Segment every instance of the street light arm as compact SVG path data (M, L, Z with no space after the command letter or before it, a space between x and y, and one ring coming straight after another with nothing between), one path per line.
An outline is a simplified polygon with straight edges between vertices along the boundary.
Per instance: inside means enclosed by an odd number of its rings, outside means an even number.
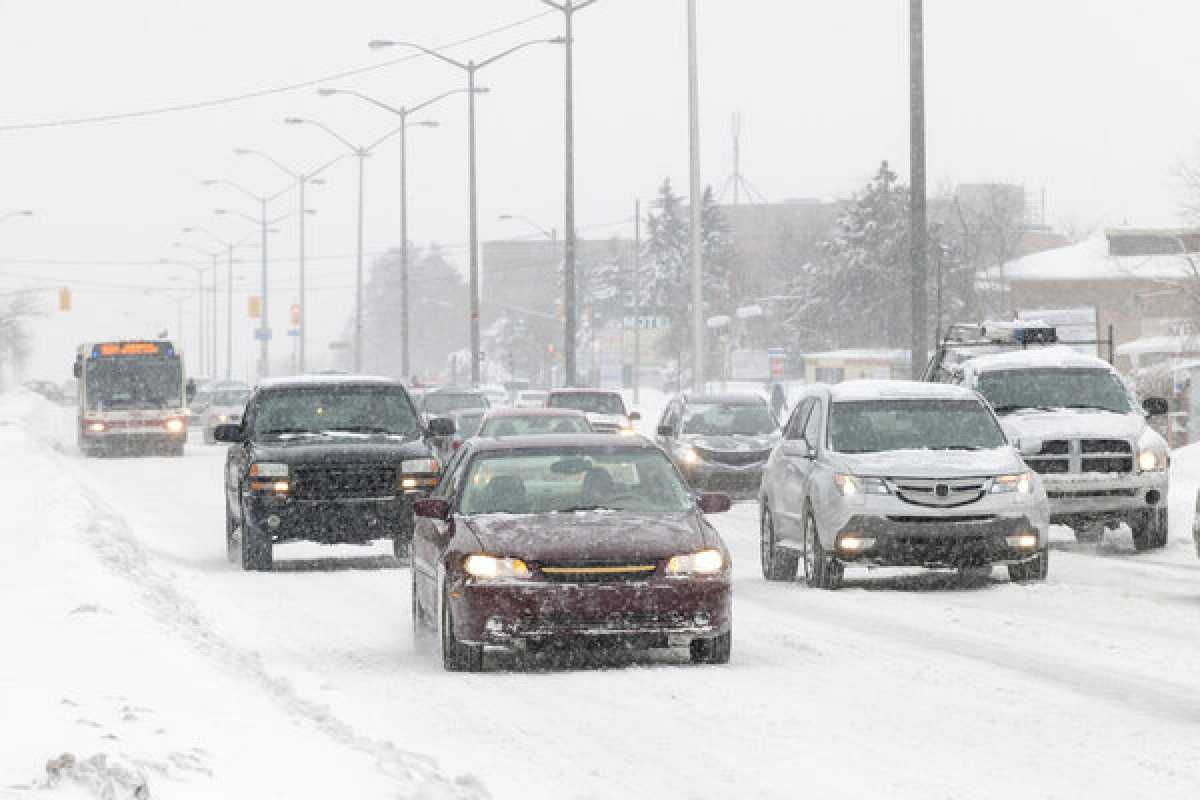
M407 122L381 137L362 149L362 153L369 153L407 128L416 127L424 127L425 124L418 122L411 123ZM436 122L432 125L436 126Z
M241 154L253 155L267 161L294 180L299 181L303 179L303 176L291 169L269 154L265 152L253 149L239 149L234 152Z
M404 117L409 112L402 108L397 108L391 105L378 100L355 90L334 89L328 90L328 94L336 94L352 96L374 105L391 113Z
M417 112L442 100L451 96L470 92L470 89L460 88L461 89L450 90L404 110L409 114ZM475 93L481 93L486 92L486 89L475 88Z
M219 215L229 215L239 217L255 225L262 225L262 220L261 220L239 211L230 209L218 209L214 212Z
M304 118L301 122L318 128L324 131L345 146L352 154L358 154L361 149L356 145L320 121Z
M563 3L555 2L552 0L541 0L544 4L556 9L565 13L573 13L581 10L597 2L597 0L583 0L570 6Z
M204 181L203 184L207 186L222 185L232 188L257 202L263 202L263 196L256 194L237 182L226 179L213 179Z
M201 226L189 226L181 229L181 232L186 234L197 233L203 234L211 239L216 243L224 247L228 247L229 243L214 233L208 228Z
M469 70L471 67L467 64L451 58L437 51L412 42L402 41L388 41L384 42L372 43L373 46L394 46L407 47L415 49L451 65L463 70Z
M475 65L473 69L477 70L488 66L506 57L526 48L542 44L560 44L564 41L559 37L552 39L542 39L527 41L495 55Z

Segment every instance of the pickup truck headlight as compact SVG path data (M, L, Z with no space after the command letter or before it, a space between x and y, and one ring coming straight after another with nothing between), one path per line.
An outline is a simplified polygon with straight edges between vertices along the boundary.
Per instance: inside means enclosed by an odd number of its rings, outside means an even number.
M1032 492L1033 482L1033 476L1030 471L1016 474L1003 475L996 477L990 491L994 494L1014 494L1027 495Z
M261 462L250 465L249 474L252 478L285 478L289 475L288 465L281 463Z
M438 473L440 466L438 460L431 458L426 459L405 460L402 464L402 472L414 474L434 474Z
M834 474L834 483L844 497L849 497L861 495L887 495L891 492L882 478L866 478L848 474Z
M686 465L694 465L700 462L701 458L698 453L693 447L686 446L679 449L679 456L681 461Z
M713 575L717 574L726 566L723 555L720 550L710 549L691 554L675 556L670 559L666 567L666 574L670 576Z
M1168 462L1168 458L1166 453L1154 447L1141 450L1138 457L1138 466L1140 471L1144 472L1161 471L1166 469Z

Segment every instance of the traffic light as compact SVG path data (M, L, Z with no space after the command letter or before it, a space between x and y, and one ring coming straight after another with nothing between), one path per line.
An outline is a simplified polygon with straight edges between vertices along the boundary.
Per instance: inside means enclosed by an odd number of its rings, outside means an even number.
M248 315L250 319L260 319L262 315L262 305L261 296L253 295L248 297Z
M70 289L66 287L63 287L58 290L58 308L60 312L70 312L72 305L72 298Z
M291 326L297 328L300 326L302 317L302 310L300 304L292 304L290 310Z

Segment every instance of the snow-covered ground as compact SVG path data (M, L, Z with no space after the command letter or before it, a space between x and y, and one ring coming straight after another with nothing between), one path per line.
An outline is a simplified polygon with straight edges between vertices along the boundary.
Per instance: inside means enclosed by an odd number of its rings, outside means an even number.
M1200 449L1176 453L1171 500L1173 541L1165 551L1136 555L1126 532L1085 547L1059 532L1046 585L1013 586L998 569L991 581L964 588L932 576L856 579L836 593L763 582L758 565L756 512L749 504L714 519L735 554L735 637L732 663L723 667L692 667L679 654L628 657L582 667L560 665L468 675L444 673L432 652L414 648L409 627L409 572L379 549L279 547L276 573L243 575L224 561L220 447L189 446L186 458L83 460L74 451L69 413L21 393L0 398L0 538L6 546L0 575L0 797L103 796L87 784L108 781L120 798L145 780L153 797L658 797L719 798L748 797L1195 797L1200 781L1200 567L1191 543L1192 503L1200 476ZM77 760L51 788L45 765L66 752ZM652 428L660 398L643 398L644 430Z

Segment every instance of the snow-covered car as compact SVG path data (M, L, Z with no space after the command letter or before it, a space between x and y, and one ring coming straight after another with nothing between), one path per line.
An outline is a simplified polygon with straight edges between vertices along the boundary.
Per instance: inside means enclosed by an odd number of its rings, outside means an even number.
M427 420L447 416L454 411L488 409L492 404L485 393L470 389L441 388L424 393L420 399L419 410Z
M447 462L452 458L454 453L465 440L477 435L484 418L488 412L482 409L465 409L450 412L445 416L454 423L454 434L436 438L436 445L443 463Z
M244 385L224 385L211 388L208 406L200 415L202 426L204 444L215 444L214 431L218 425L240 423L246 402L250 395L251 388Z
M988 405L976 392L957 386L905 381L854 381L832 386L814 386L807 391L792 414L764 472L760 497L762 572L769 581L793 580L801 564L808 586L837 589L847 566L903 566L956 569L965 574L977 574L1003 564L1014 581L1044 580L1048 570L1049 508L1040 477L1026 466Z
M671 399L663 411L656 430L656 440L674 461L691 486L698 489L725 492L736 497L755 499L758 495L763 469L780 436L779 423L770 411L766 399L760 394L694 394L685 392Z
M391 538L398 558L408 557L413 529L412 503L437 485L440 469L432 439L453 433L453 423L443 418L424 425L402 384L383 378L344 376L305 376L261 381L249 399L241 423L217 426L215 440L229 444L225 467L226 542L228 559L253 572L273 569L273 544L294 541L361 544Z
M633 434L633 423L641 418L638 412L628 413L622 395L617 391L591 388L565 388L550 391L546 399L546 407L575 409L585 413L593 431L609 433L614 432Z
M626 647L689 647L693 662L726 663L731 651L731 566L729 550L704 515L729 509L729 497L715 493L695 498L662 450L639 436L581 434L501 438L473 438L463 445L435 493L415 503L418 519L413 551L412 608L414 639L436 629L446 670L477 671L484 667L484 650L535 651L550 644L611 644Z
M527 389L516 392L514 406L518 408L537 408L544 407L549 393L547 390Z
M1095 541L1105 529L1127 523L1138 551L1166 545L1168 533L1169 450L1164 438L1147 423L1147 417L1167 412L1166 400L1150 397L1140 406L1132 389L1109 363L1066 347L1048 347L975 357L960 364L957 380L967 388L978 390L991 404L1010 438L1021 442L1030 468L1041 475L1049 498L1052 523L1069 525L1080 541Z
M503 386L495 385L485 385L479 387L479 391L488 398L489 407L504 407L510 405L510 391Z

